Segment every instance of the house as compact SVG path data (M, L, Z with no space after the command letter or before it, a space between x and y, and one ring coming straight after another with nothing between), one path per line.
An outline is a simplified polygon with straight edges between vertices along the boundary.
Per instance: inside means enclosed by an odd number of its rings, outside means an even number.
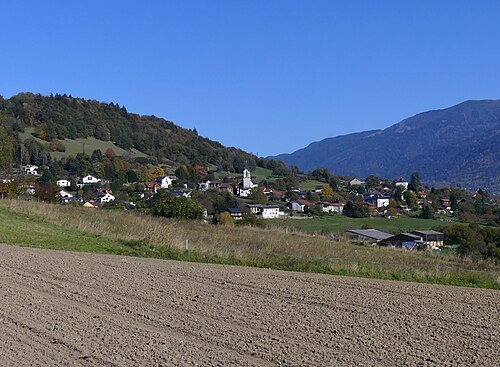
M72 194L64 190L60 190L62 191L59 191L58 195L61 199L66 198L72 198L73 196Z
M312 190L312 192L319 195L323 190L323 185L316 185L314 190Z
M306 212L310 209L314 208L314 204L311 202L307 200L303 199L300 199L294 202L289 202L285 205L293 211L300 212Z
M71 182L69 180L65 179L61 179L56 181L57 186L62 187L69 187L71 186Z
M394 181L395 186L401 186L406 190L408 189L408 185L409 183L405 180L402 178L400 178Z
M39 167L35 165L27 165L22 169L24 169L24 173L28 175L32 175L37 176L39 175L38 171L37 171Z
M238 208L229 208L225 211L228 212L229 212L233 220L241 220L243 216L243 212Z
M338 202L334 203L328 202L321 202L319 204L323 213L337 214L341 214L343 213L344 203L340 203Z
M422 236L411 233L402 233L385 239L379 242L379 245L383 246L387 246L406 249L411 250L416 248L424 243Z
M97 188L94 192L95 195L99 197L100 196L102 196L106 194L113 194L113 193L112 189L108 188Z
M87 201L87 203L86 201L83 205L84 208L95 208L99 207L95 205Z
M278 218L283 215L285 214L279 210L279 206L275 205L271 205L249 204L248 207L250 210L252 214L262 217L264 219L269 219Z
M69 197L63 197L61 198L61 202L62 204L66 204L72 202L80 203L80 204L84 202L84 200L82 197L76 196L71 196Z
M172 184L177 178L178 177L172 176L158 176L160 177L156 177L155 182L159 184L161 188L165 189L170 187Z
M101 179L95 177L91 175L88 175L80 178L78 185L80 188L84 185L91 184L95 184L101 182Z
M229 183L221 183L218 188L220 193L224 193L227 192L232 194L233 192L233 185Z
M378 230L372 229L355 229L351 230L348 230L345 232L348 237L354 240L359 241L376 244L383 240L384 240L393 236L392 234L386 233Z
M233 191L234 195L236 195L240 197L249 197L251 194L253 190L253 188L244 188L240 185L241 186L235 186L233 187Z
M198 187L198 190L201 191L207 191L209 188L210 180L208 180L208 181L200 183Z
M263 192L269 200L281 200L283 196L283 192L281 191L265 188L264 187Z
M420 230L416 231L412 231L411 233L422 237L423 243L428 246L432 248L442 247L444 244L444 234L440 232L432 230Z
M100 204L113 202L116 198L112 194L108 193L106 193L106 194L98 196L95 202Z
M160 184L159 184L155 182L145 182L144 185L144 190L146 191L150 191L156 193L159 188L161 188Z
M439 214L446 214L451 211L451 203L449 199L444 198L439 200L439 204L438 211Z
M364 185L365 183L365 181L360 180L356 178L355 178L349 182L349 185L353 186L358 185Z
M169 193L174 196L178 198L181 197L187 198L191 198L192 194L192 190L187 190L181 189L179 190L170 190Z
M377 193L368 193L363 195L363 201L374 206L377 208L385 207L389 206L390 201L390 197Z

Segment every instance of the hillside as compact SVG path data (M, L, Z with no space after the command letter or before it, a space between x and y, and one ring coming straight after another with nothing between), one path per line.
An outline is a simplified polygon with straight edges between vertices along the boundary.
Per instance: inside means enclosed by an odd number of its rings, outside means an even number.
M44 96L30 93L22 93L5 100L0 95L0 126L5 126L23 141L32 138L42 144L57 143L61 142L64 147L62 152L55 149L51 152L52 157L58 159L65 155L72 155L81 152L83 148L88 155L95 149L113 148L118 155L127 155L132 158L148 158L158 163L187 164L185 163L208 165L241 172L246 161L251 167L255 166L256 157L236 148L227 148L219 143L198 135L196 131L182 128L167 120L153 116L141 116L127 111L125 107L112 103L106 103L63 95Z
M394 178L401 176L408 178L412 172L418 171L423 182L430 185L445 184L474 189L485 188L495 192L500 192L500 147L499 143L500 121L500 100L483 100L479 101L468 101L446 109L425 112L406 119L384 130L375 130L335 137L312 143L308 146L290 154L283 154L272 158L283 160L288 165L297 165L303 170L311 170L318 167L326 167L336 174L363 177L374 174L381 177Z

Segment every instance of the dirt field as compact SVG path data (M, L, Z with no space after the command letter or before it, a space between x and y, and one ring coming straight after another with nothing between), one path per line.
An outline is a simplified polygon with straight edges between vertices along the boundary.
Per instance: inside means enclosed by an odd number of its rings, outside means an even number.
M500 292L496 291L285 272L229 266L209 265L34 249L0 245L0 366L40 365L44 366L293 366L498 366L500 362Z

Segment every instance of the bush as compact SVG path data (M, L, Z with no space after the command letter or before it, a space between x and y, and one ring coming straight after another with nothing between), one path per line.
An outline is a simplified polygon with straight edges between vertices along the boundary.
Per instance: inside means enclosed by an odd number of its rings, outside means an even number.
M157 201L153 209L153 214L169 218L183 219L194 220L199 220L203 219L204 215L204 211L203 207L194 201L183 197L178 198L171 196L165 196Z

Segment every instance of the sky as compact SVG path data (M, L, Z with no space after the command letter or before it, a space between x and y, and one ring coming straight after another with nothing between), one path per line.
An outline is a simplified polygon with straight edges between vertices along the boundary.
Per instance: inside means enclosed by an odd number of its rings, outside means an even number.
M413 1L228 0L136 1L19 1L3 1L0 28L0 94L6 98L21 92L64 94L123 105L131 112L162 117L186 128L196 128L200 135L263 156L292 152L324 138L372 129L383 129L417 113L451 106L469 99L500 99L500 1L425 0Z

